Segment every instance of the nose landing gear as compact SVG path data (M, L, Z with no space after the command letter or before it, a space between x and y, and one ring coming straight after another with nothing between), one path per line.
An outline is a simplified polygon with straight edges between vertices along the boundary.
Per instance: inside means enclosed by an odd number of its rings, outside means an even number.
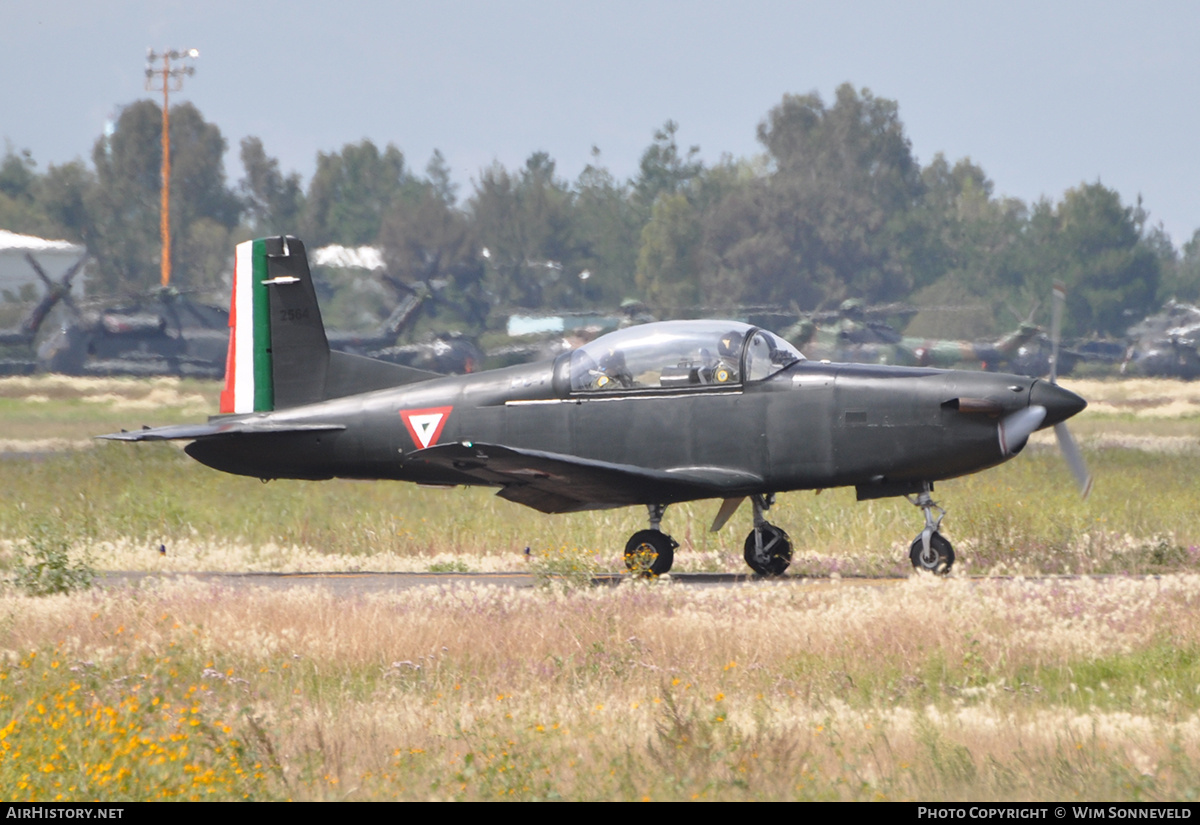
M930 494L933 485L926 484L924 490L915 496L905 496L909 501L924 511L925 527L913 542L910 548L910 559L914 568L940 575L948 575L956 557L951 543L938 532L946 511L933 501ZM933 514L934 509L938 511L937 518Z

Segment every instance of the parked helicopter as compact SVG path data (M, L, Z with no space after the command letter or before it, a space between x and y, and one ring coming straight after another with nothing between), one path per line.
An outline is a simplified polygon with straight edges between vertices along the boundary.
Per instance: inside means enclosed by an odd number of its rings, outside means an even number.
M40 371L90 376L131 375L173 375L196 378L219 378L223 371L223 355L227 349L228 317L226 310L196 301L189 295L172 288L163 288L124 304L81 308L71 305L61 324L38 344L38 359Z
M70 295L72 281L87 261L87 254L81 257L63 273L58 282L52 280L31 253L25 253L26 261L44 285L43 295L30 309L16 328L0 330L0 350L16 349L21 357L0 359L0 375L30 374L36 369L37 363L32 351L35 340L44 321L57 304L61 302L74 306Z
M231 339L219 414L202 424L171 426L99 436L122 441L188 440L187 454L216 470L266 479L396 479L441 486L484 485L499 487L498 496L550 514L645 504L650 525L627 540L624 561L635 574L656 575L670 571L677 543L660 529L668 504L699 499L723 499L711 528L719 530L747 497L752 502L754 527L744 542L745 560L757 574L781 575L790 563L793 548L787 534L764 518L779 492L853 485L860 500L904 495L924 512L925 525L910 547L910 561L918 568L945 574L954 562L954 550L938 530L945 512L931 499L935 482L995 466L1019 454L1033 431L1054 426L1070 467L1085 490L1091 481L1064 421L1086 407L1085 400L1047 380L983 372L813 362L772 332L745 323L715 320L658 322L617 330L548 361L459 376L444 376L329 349L302 242L289 236L242 243L236 249Z
M1130 342L1120 369L1125 374L1193 379L1200 376L1200 307L1171 299L1164 306L1161 312L1146 318L1129 329L1126 335Z
M37 368L44 372L92 376L130 375L135 376L164 375L219 379L224 373L229 333L229 315L223 307L211 306L171 287L136 297L126 303L81 309L68 301L70 311L58 328L42 338L37 348ZM397 346L397 338L415 319L435 289L422 284L418 290L388 278L405 295L388 318L374 330L366 332L330 331L327 336L331 348L386 361L447 372L471 372L485 357L471 341L450 332L412 343ZM0 331L0 345L5 342Z
M1003 365L1012 372L1033 377L1048 374L1049 345L1039 364L1030 360L1031 344L1038 339L1041 329L1029 318L1022 321L1017 329L992 342L976 342L903 336L887 323L869 318L861 300L846 299L832 318L803 317L784 331L782 336L815 360L889 365L951 368L975 364L991 370Z

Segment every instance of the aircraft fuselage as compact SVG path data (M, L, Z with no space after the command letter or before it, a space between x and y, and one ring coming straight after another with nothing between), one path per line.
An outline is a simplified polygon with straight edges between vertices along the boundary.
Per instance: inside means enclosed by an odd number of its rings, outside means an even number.
M1035 402L1049 409L1042 428L1065 419L1082 407L1081 399L1048 383L1015 375L963 371L798 362L759 382L729 386L572 393L564 377L565 356L555 361L427 381L273 412L212 419L266 416L282 424L338 424L345 429L196 441L185 448L193 458L222 471L263 478L323 478L393 479L429 484L480 484L478 478L420 460L420 450L446 443L485 443L651 470L713 469L722 494L734 495L854 485L862 490L904 488L973 472L1004 462L1020 449L1006 452L998 433L1000 419ZM660 503L707 496L668 490L654 493Z

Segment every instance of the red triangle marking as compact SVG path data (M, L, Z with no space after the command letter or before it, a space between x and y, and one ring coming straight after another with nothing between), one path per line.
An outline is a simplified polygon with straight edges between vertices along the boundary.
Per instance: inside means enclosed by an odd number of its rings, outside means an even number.
M418 449L423 449L436 445L445 424L452 410L452 406L407 410L400 410L399 414L413 441L414 446Z

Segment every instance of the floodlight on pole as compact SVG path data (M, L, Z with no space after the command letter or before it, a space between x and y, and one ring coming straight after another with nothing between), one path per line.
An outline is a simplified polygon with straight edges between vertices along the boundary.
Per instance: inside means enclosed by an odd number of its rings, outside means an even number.
M170 162L169 109L169 90L182 90L183 77L195 74L194 66L175 66L172 61L198 58L199 51L193 48L185 50L165 50L159 53L147 48L146 87L147 91L159 91L154 86L155 81L161 79L163 97L162 118L161 227L162 248L161 259L161 284L164 288L169 285L171 272L171 249L169 209Z

